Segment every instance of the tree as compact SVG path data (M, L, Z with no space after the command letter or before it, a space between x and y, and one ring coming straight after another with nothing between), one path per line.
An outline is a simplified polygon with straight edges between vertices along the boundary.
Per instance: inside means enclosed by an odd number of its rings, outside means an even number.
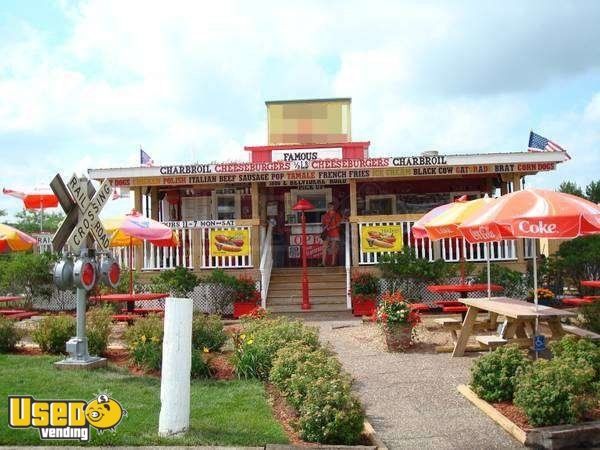
M559 186L558 191L564 193L575 195L580 197L585 198L585 197L581 188L575 183L571 181L563 181Z
M26 233L35 233L40 231L40 216L41 212L38 210L24 210L14 215L18 220L12 224L14 227ZM43 231L50 232L55 232L58 228L59 225L64 218L64 214L58 212L54 213L44 212L43 217Z
M600 181L592 181L587 185L586 190L586 196L588 200L594 203L600 203Z

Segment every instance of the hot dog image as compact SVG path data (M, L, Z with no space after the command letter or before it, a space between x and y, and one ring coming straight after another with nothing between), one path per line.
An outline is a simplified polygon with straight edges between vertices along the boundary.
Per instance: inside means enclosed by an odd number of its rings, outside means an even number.
M238 252L242 250L242 247L236 245L228 244L217 242L216 245L217 249L220 251L234 252Z
M369 237L374 239L377 240L384 241L390 243L394 243L396 240L395 236L391 233L374 231L368 231L368 233Z
M237 237L224 235L218 234L220 235L215 235L216 246L219 251L232 252L240 252L244 244L244 240Z
M379 239L369 238L367 240L369 246L373 247L388 248L392 248L394 247L394 243Z

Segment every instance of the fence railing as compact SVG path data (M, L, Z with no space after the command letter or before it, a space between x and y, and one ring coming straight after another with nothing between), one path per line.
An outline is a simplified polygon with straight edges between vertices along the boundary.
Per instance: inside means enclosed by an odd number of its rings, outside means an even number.
M179 240L179 246L175 247L162 247L156 246L148 242L144 242L143 263L143 270L171 269L180 266L193 269L193 259L194 245L191 229L182 228L182 229L173 230L178 234Z
M359 265L369 265L378 264L381 255L391 252L367 252L362 247L362 228L368 226L401 226L402 232L403 245L414 249L417 257L432 261L437 257L449 262L458 262L462 259L473 262L486 262L485 244L471 244L461 238L453 238L441 240L439 244L435 244L428 239L415 239L411 232L415 221L396 221L394 222L358 222L359 233ZM515 240L504 240L490 244L490 261L496 261L517 260ZM434 249L434 244L439 246L439 256Z
M261 259L260 263L261 283L261 306L266 309L266 303L270 281L273 263L272 240L272 225L270 222L265 233L261 240Z
M202 228L200 233L201 237L201 268L249 268L253 267L252 262L252 252L260 250L252 248L250 254L245 255L212 256L210 250L210 243L209 239L211 231L227 231L232 230L247 231L249 242L252 242L252 226L224 226L222 227Z
M359 265L369 265L378 263L381 255L391 253L389 252L367 252L362 249L362 239L359 238L362 236L362 228L366 226L402 226L402 237L404 245L415 249L418 258L425 258L433 261L433 248L430 239L415 240L412 234L412 227L415 221L402 221L400 222L362 222L358 223L359 249Z

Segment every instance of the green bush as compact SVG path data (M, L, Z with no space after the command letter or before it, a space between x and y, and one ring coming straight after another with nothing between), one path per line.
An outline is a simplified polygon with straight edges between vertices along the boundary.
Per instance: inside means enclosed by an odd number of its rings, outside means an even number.
M573 286L580 286L581 280L600 279L600 235L591 235L566 241L561 244L557 253L557 262L565 277Z
M22 331L16 328L14 320L10 320L1 315L0 316L0 353L6 353L14 350L16 343L21 339L22 335Z
M581 417L582 413L588 409L591 391L594 387L594 369L583 361L576 366L570 361L558 358L550 361L538 360L526 369L519 371L515 385L514 404L522 408L532 426L548 426L569 423L576 423Z
M360 273L355 275L352 279L351 287L352 295L356 296L360 295L373 297L378 295L379 289L378 277L370 273L366 272L367 273Z
M107 305L100 307L94 307L89 309L86 315L86 333L88 341L88 350L91 355L103 355L108 345L108 341L111 330L113 309Z
M191 377L196 379L203 378L209 378L213 375L210 367L203 351L195 348L193 348L191 358Z
M301 342L293 342L277 351L269 376L269 381L279 388L279 391L286 392L288 387L288 381L297 370L299 366L305 362L314 349Z
M206 348L210 351L218 351L227 340L227 336L224 330L222 321L219 316L213 315L195 314L192 323L192 345L194 349L203 350Z
M501 347L479 358L472 367L471 372L471 386L478 396L487 401L494 402L507 401L512 400L513 397L517 371L522 368L528 365L528 360L517 346L510 346Z
M284 318L273 319L269 318L254 318L243 321L244 332L234 339L235 349L232 361L239 377L245 378L254 377L267 380L273 361L278 350L294 342L302 342L312 349L317 348L319 344L316 329L304 326L300 321L290 321Z
M11 294L23 294L30 303L36 297L42 297L49 298L53 290L51 269L58 256L47 253L42 254L26 253L21 252L8 255L2 258L2 269L0 272L0 291Z
M504 295L515 298L525 298L528 294L529 289L526 278L523 273L498 264L490 264L490 277L491 283L503 286L504 290ZM483 268L479 274L477 280L478 283L487 283L487 269Z
M161 368L162 358L163 323L161 318L156 315L149 315L146 317L137 319L133 325L129 326L124 335L125 342L127 343L132 361L137 365L148 370L157 370Z
M595 373L595 380L600 380L600 345L588 339L580 339L572 335L568 335L563 337L560 341L552 342L550 346L554 358L566 361L575 366L586 363L594 369Z
M600 333L600 301L595 301L591 303L584 305L580 308L580 312L582 316L582 325L587 329L591 331L596 333Z
M160 274L153 278L151 285L152 285L151 289L156 292L168 292L179 298L187 298L191 292L195 289L199 282L198 278L191 270L184 267L177 267L173 269L162 271Z
M75 318L67 315L58 315L56 316L48 316L41 320L33 331L32 336L33 341L37 344L43 352L55 354L66 353L66 342L76 334L76 322Z
M298 421L300 436L307 441L329 444L343 444L350 445L358 443L364 424L364 414L359 401L351 392L351 386L348 379L339 377L330 379L324 378L317 379L309 386L305 402L300 409L300 417Z

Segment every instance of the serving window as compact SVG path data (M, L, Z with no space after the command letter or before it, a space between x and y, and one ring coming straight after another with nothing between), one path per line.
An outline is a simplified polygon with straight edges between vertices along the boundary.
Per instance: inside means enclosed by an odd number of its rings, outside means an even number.
M252 218L252 202L249 187L236 187L229 188L209 189L189 188L181 189L177 198L172 195L169 200L163 197L163 220L235 220Z

